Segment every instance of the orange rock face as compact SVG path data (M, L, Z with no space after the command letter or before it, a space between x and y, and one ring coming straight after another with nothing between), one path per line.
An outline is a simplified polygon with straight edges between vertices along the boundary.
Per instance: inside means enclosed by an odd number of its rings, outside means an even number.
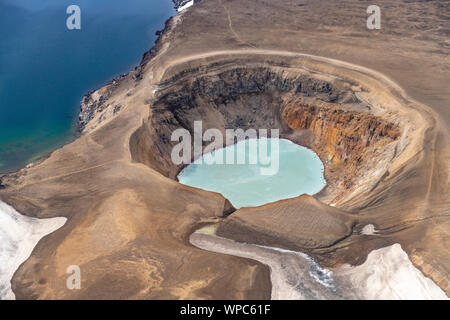
M286 105L282 112L282 117L289 127L295 131L307 130L307 133L301 142L315 151L325 163L327 182L333 184L338 173L345 188L349 189L354 185L353 178L358 175L363 165L368 163L370 158L375 159L386 145L398 139L401 133L398 126L386 120L363 111L352 110L339 104L329 103L309 98L307 102L304 97L300 97L294 101Z

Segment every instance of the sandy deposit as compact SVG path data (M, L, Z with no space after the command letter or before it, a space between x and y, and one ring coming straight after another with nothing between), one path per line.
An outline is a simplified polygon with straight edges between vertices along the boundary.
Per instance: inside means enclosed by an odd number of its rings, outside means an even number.
M41 238L55 231L64 225L67 219L61 218L40 219L27 217L20 214L12 207L0 201L0 300L4 300L15 299L15 295L11 289L11 280L15 272L23 262L27 260L34 248Z

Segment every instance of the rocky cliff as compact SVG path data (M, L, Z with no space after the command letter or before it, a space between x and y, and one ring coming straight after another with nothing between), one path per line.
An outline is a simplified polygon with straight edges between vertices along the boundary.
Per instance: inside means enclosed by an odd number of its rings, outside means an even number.
M296 131L303 132L303 136L299 139L300 143L314 150L320 157L325 164L327 180L330 184L326 192L329 198L332 192L338 197L331 201L337 201L358 182L358 177L365 172L370 172L370 168L382 167L380 162L389 162L396 156L397 146L394 142L398 139L401 133L399 126L378 116L370 115L370 106L366 106L361 110L356 108L351 104L327 103L314 98L310 99L300 97L286 105L282 112L282 116L290 128Z
M203 120L203 131L214 127L225 133L225 129L279 129L282 137L290 139L315 151L325 164L325 176L328 183L327 189L321 193L329 202L335 201L350 191L365 172L376 167L383 168L395 155L395 142L400 135L399 125L372 114L370 105L361 101L354 90L351 82L315 76L304 70L294 68L285 63L269 62L262 64L253 63L245 66L230 66L229 61L222 61L199 68L187 69L180 73L175 73L160 83L156 100L150 104L152 117L132 137L130 145L133 160L146 164L174 180L181 167L173 164L170 157L171 151L176 142L171 141L171 133L178 128L185 128L193 134L193 125L195 120Z

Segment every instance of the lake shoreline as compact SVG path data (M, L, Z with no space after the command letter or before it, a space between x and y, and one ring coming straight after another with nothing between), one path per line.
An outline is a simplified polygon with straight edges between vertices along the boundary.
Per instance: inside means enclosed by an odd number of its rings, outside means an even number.
M310 149L297 144L290 140L281 138L254 138L240 140L236 143L227 145L226 147L206 152L177 175L177 181L185 185L222 194L235 208L250 207L256 207L286 199L295 198L304 194L313 195L320 193L327 185L324 175L324 166L319 156ZM234 155L232 163L228 163L230 154ZM266 141L263 145L260 141ZM242 157L241 151L245 151Z
M24 144L24 146L32 150L22 151L23 155L18 164L10 163L6 161L1 161L2 165L0 168L0 189L1 187L1 177L5 175L16 173L26 167L34 165L41 162L50 157L52 153L77 140L82 133L83 127L81 120L83 116L83 100L91 94L106 86L116 83L138 68L142 66L145 61L145 56L154 49L159 41L161 36L170 20L179 13L176 11L184 1L170 0L166 0L169 4L171 9L168 17L163 22L162 26L157 27L150 33L152 37L156 35L155 40L150 43L150 49L139 50L137 53L141 57L135 62L130 60L129 64L135 66L131 67L123 67L123 63L120 68L127 70L125 73L119 71L111 76L96 81L97 83L86 91L82 92L78 100L73 107L68 106L66 113L70 114L71 122L61 132L53 133L49 141L43 141L43 148L35 150L27 145L34 145L26 141L30 139L36 139L35 136L30 136L23 140L13 140L7 143L20 144ZM42 133L38 132L38 138L41 138ZM74 102L67 102L72 106ZM4 160L8 160L7 156Z

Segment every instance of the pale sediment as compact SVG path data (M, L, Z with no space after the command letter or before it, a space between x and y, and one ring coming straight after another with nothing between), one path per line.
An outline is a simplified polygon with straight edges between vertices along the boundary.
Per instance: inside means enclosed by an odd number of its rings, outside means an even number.
M269 266L271 273L271 281L272 285L271 300L292 300L315 299L336 299L340 297L333 292L331 288L322 288L322 285L318 283L310 273L310 266L306 258L300 257L294 254L283 254L274 250L254 245L235 242L235 241L211 235L200 233L194 233L190 238L191 243L199 248L219 253L251 259L258 261Z
M381 299L424 300L433 300L448 299L444 291L429 278L424 276L421 271L414 266L399 244L396 244L391 246L372 251L369 255L365 263L359 266L344 265L335 272L335 279L344 283L348 283L348 286L357 292L365 299L377 300Z
M276 300L345 299L364 299L371 300L448 299L445 293L430 279L426 277L412 264L407 255L398 244L372 251L364 264L357 266L344 265L333 271L322 268L311 257L299 252L271 247L266 247L245 243L241 243L214 235L209 229L207 233L201 230L189 237L192 244L205 250L252 259L260 262L269 266L271 271L272 290L271 299Z
M27 217L20 214L12 207L0 201L0 300L4 300L15 299L15 295L11 289L11 280L14 274L21 264L26 261L41 238L55 231L64 225L67 219L61 218L40 219Z

